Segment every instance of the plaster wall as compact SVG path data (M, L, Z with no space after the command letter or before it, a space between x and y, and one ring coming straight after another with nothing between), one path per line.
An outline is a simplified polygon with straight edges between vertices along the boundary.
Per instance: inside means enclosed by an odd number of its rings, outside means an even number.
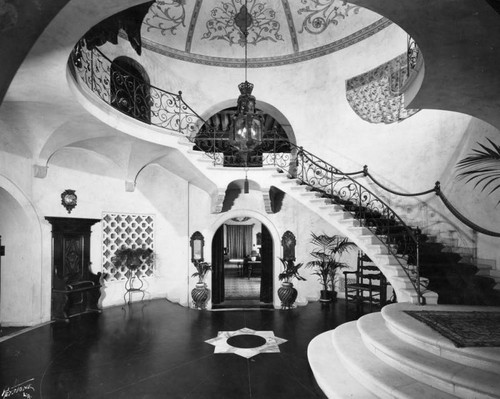
M409 193L430 189L438 179L452 202L465 205L478 225L492 226L490 215L494 211L489 200L480 196L469 203L469 199L477 197L471 190L459 193L449 188L453 183L453 169L458 157L459 148L471 149L471 141L465 138L477 136L474 130L487 131L493 136L499 132L491 126L467 115L447 111L423 110L404 121L389 125L368 123L359 118L350 107L345 97L345 81L383 63L405 51L406 35L395 24L366 40L342 50L324 57L291 65L266 68L250 68L249 79L256 84L254 92L258 101L277 107L289 121L295 133L298 144L344 171L360 170L363 165L368 165L371 173L390 188ZM118 55L124 51L143 64L148 71L153 84L174 92L182 89L184 98L199 114L207 116L205 109L213 112L214 104L226 104L231 98L234 102L238 94L236 88L242 74L239 69L197 65L173 59L168 59L146 50L141 58L136 55L127 43L122 43L122 48L106 44L104 52ZM404 209L409 206L413 209L420 201L393 199L391 203ZM431 210L447 219L446 211L429 196ZM493 250L484 248L486 257L497 257ZM481 211L477 212L478 200L483 205ZM452 224L454 217L449 217Z
M314 249L310 242L311 232L318 234L339 234L337 230L327 222L286 194L279 212L272 214L266 213L262 193L259 189L251 189L248 194L241 193L236 197L229 210L220 214L210 214L204 211L209 205L209 199L205 192L191 185L190 192L190 228L191 234L199 230L205 238L205 260L211 262L211 248L213 236L218 228L233 217L242 216L249 216L258 220L269 229L273 239L274 252L273 287L273 305L278 308L282 305L277 295L277 290L281 284L278 279L278 274L283 270L279 259L283 254L281 244L281 237L288 229L296 236L296 263L306 263L311 259L309 253ZM294 284L298 291L297 305L305 305L309 301L316 301L319 297L320 285L316 276L312 275L312 269L300 268L300 273L307 281L298 281L294 280ZM343 260L355 268L355 258L347 255ZM190 277L189 284L189 291L193 288L197 280ZM205 280L211 289L211 275ZM194 272L194 267L190 265L190 275Z
M33 325L50 319L51 259L51 225L43 218L47 216L102 219L103 212L110 212L153 215L155 219L155 244L156 262L153 276L146 279L146 299L165 297L175 302L187 303L186 292L188 253L187 204L186 195L189 183L158 166L150 166L144 169L137 181L137 189L133 192L126 192L124 180L106 177L106 163L100 156L81 150L66 150L57 153L53 158L46 179L32 178L31 161L20 158L14 164L21 166L15 173L19 181L30 180L31 186L24 203L12 195L12 190L18 196L26 195L13 182L0 175L0 234L7 249L6 256L2 258L2 275L0 295L0 314L2 325ZM91 246L91 267L93 272L102 272L102 224L97 224L92 227ZM123 304L124 281L106 282L101 302L104 307ZM78 197L78 204L69 215L61 204L60 193L68 188L74 189ZM100 166L100 174L96 174Z

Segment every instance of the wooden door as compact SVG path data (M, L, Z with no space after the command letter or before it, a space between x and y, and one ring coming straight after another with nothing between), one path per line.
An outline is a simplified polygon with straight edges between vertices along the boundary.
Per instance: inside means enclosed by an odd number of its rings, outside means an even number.
M266 303L272 303L273 299L273 270L274 266L273 245L273 241L270 233L266 226L262 224L262 238L261 253L262 265L261 284L260 301Z
M212 304L219 304L224 301L224 293L225 289L224 282L224 229L222 225L217 231L214 236L212 243Z

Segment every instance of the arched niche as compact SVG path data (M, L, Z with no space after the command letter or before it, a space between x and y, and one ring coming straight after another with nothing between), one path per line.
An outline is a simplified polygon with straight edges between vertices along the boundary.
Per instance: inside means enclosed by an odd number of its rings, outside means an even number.
M140 121L150 124L151 120L150 91L149 77L144 68L136 61L128 57L121 56L114 59L111 65L110 74L110 104L118 110Z
M5 254L1 260L2 277L0 281L0 323L4 326L28 326L37 324L48 319L50 315L50 263L43 258L41 226L38 216L30 202L16 186L4 177L0 175L0 233L5 250ZM44 276L49 276L46 280Z

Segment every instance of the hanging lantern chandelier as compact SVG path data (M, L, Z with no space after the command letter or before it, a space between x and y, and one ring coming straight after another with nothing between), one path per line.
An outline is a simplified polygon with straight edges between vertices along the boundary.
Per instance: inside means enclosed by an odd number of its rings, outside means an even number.
M252 24L252 16L248 13L247 4L247 0L233 20L240 30L244 39L245 59L244 57L245 81L238 85L240 93L237 102L237 110L233 120L233 124L232 137L230 137L231 145L237 149L244 161L245 167L248 165L248 154L256 148L262 141L264 121L262 115L255 110L256 100L252 93L254 85L247 81L247 55L248 29ZM247 187L248 183L247 178L245 182Z

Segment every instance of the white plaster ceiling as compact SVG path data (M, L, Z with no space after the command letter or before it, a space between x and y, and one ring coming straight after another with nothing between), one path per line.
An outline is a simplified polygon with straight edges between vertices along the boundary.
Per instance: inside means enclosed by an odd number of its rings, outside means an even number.
M339 0L209 0L188 1L168 0L153 3L143 21L141 32L143 47L168 56L198 63L220 66L241 66L244 59L244 37L235 22L235 18L246 3L252 21L248 29L248 52L249 66L265 66L280 65L315 58L338 50L358 42L374 34L388 26L391 22L377 14L364 8Z

